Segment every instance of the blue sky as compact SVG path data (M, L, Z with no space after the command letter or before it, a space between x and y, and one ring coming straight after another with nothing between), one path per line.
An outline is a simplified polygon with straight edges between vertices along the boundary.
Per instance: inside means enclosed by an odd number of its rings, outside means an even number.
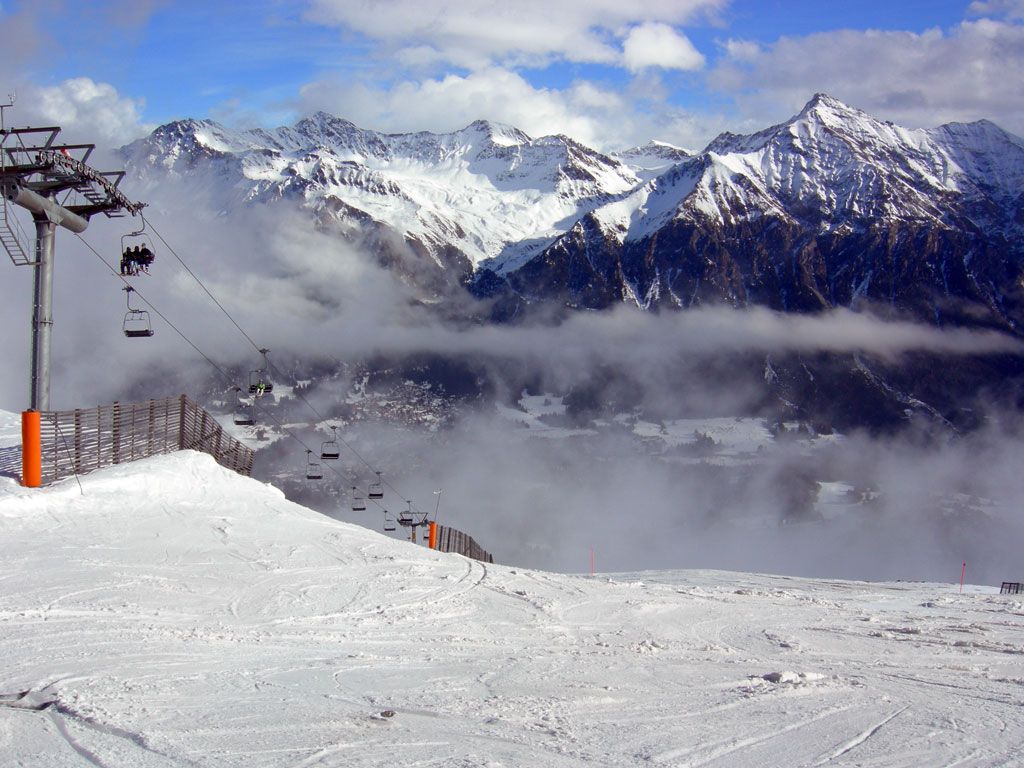
M82 5L58 0L0 1L0 64L22 96L19 109L65 123L97 117L112 141L123 140L163 122L185 117L210 117L234 125L279 125L317 108L341 115L363 126L388 131L455 129L478 117L512 123L532 134L562 132L606 148L657 138L695 148L721 130L752 130L791 114L816 91L823 90L872 113L911 126L988 117L1019 133L1024 132L1024 0L918 0L849 2L798 0L580 0L499 2L458 0L436 5L417 0L262 0L255 2L177 2L113 0Z

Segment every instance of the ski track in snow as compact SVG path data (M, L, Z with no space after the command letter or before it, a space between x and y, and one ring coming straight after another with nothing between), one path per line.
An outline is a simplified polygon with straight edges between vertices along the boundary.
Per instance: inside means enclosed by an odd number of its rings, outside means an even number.
M437 553L318 515L287 501L273 488L222 470L206 455L184 452L100 471L83 478L84 496L73 481L33 492L0 477L0 659L0 766L227 766L301 768L332 766L951 766L1024 765L1024 601L978 586L958 595L957 585L845 582L705 571L690 571L584 576L543 573Z

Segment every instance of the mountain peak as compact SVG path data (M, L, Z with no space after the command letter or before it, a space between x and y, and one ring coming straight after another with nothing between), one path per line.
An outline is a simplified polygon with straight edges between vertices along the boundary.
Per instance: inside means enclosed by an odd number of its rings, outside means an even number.
M868 117L865 113L823 92L818 92L812 97L795 117L795 120L804 119L812 119L827 122L837 119L846 120L859 117Z
M519 129L513 126L484 119L476 119L459 133L477 132L487 136L496 144L506 146L526 143L530 141L530 137Z
M347 132L358 130L357 126L350 121L324 111L319 110L299 120L295 125L295 129L308 131L311 129L322 132L327 131L334 133L340 132Z

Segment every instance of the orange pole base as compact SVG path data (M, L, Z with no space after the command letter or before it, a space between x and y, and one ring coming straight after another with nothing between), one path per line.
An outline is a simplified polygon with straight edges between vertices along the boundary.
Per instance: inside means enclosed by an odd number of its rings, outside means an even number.
M436 549L437 539L437 526L435 522L430 522L428 526L428 543L430 549Z
M23 466L22 479L23 486L33 488L40 487L42 483L41 458L41 420L39 411L30 410L22 412L22 462Z

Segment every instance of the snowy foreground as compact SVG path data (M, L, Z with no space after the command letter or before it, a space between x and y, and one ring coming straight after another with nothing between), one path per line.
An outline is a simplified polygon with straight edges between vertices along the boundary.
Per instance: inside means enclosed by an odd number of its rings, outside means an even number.
M49 489L31 492L0 476L0 765L37 766L807 766L1024 766L1024 599L948 584L867 584L701 571L588 577L534 572L437 553L318 515L285 500L276 489L222 470L206 455L185 452L99 472Z

